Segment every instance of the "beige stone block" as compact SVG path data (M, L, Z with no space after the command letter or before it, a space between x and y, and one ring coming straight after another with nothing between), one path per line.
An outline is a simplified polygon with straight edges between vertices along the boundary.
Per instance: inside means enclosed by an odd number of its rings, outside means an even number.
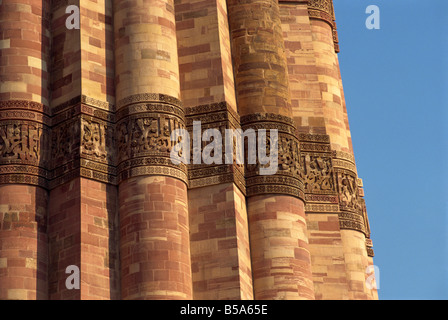
M190 247L191 245L191 249L192 254L198 252L217 252L218 250L218 242L215 240L204 240L200 241L195 241L191 242Z
M36 269L37 267L37 259L33 258L26 258L26 266L27 268Z
M269 276L271 277L265 277L257 279L254 280L254 287L263 288L274 288L275 286L275 280L273 276Z
M32 12L31 7L30 5L24 4L15 4L16 6L16 10L19 12L31 13Z
M291 249L287 248L276 247L272 248L272 246L269 250L264 253L264 257L265 259L282 258L289 257L294 258L294 248Z
M7 258L0 258L0 268L6 268L7 266Z
M9 289L7 295L8 299L15 300L27 300L27 290L23 289Z
M27 84L22 82L18 82L6 81L0 83L0 92L27 92Z
M277 219L282 220L293 221L297 221L299 217L298 215L293 213L289 212L278 211L277 214Z
M41 103L48 106L49 104L48 99L44 98L41 96L36 94L32 94L32 101L34 101L40 103Z
M129 267L129 274L131 274L136 273L140 271L140 264L138 263L133 263L135 264L131 264Z
M0 49L5 49L10 48L10 39L3 39L5 40L0 40Z

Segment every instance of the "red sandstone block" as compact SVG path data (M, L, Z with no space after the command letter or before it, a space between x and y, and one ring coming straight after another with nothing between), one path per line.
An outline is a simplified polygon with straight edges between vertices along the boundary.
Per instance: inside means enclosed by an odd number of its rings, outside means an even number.
M135 223L127 225L126 228L126 233L129 234L143 230L145 230L148 228L148 224L145 222L138 222L140 223Z
M208 239L208 231L201 231L203 232L199 232L191 234L190 237L191 241L199 241L203 240Z
M167 250L148 250L147 254L150 261L155 261L162 262L162 268L163 266L163 261L165 260L169 260L169 253L171 253Z
M143 271L147 272L151 272L154 270L161 270L165 269L165 265L166 261L162 260L151 260L151 254L149 257L150 261L146 261L140 262L140 270Z
M131 264L137 263L144 262L148 260L148 255L146 251L142 251L140 252L135 252L131 254Z
M334 243L333 239L314 239L310 238L309 241L310 246L312 244L329 245L335 244Z
M32 290L36 290L37 282L35 278L24 278L23 281L23 285L23 289ZM16 287L18 288L22 288L22 287Z
M19 277L22 277L27 278L25 277L31 278L35 278L37 273L35 269L28 268L24 267L13 267L15 268L10 268L8 271L8 275Z
M198 231L201 232L206 232L210 231L212 232L216 230L216 221L211 221L207 222L198 224Z
M168 281L169 279L169 271L167 270L155 270L154 273L154 281Z
M176 31L179 31L189 29L193 29L195 26L194 19L186 19L188 20L181 21L177 21L176 24Z
M172 261L169 260L165 261L164 262L164 269L173 270L180 270L180 263L176 261Z
M309 251L303 248L295 248L294 251L294 256L295 258L305 262L306 264L310 264L311 263L311 259Z
M96 47L100 48L102 47L101 44L101 40L91 37L89 37L89 44Z
M177 220L178 218L178 224L181 226L187 226L188 224L188 220L186 215L178 215ZM178 212L182 212L179 210L175 209Z
M92 207L103 208L104 206L104 205L103 201L91 198L85 197L82 198L82 203L87 205L89 208Z
M159 193L150 193L152 194L148 194L147 197L148 197L150 201L163 201L164 199L164 195Z
M35 251L31 250L19 250L19 257L26 258L35 258L37 257L37 253Z
M25 48L33 50L40 53L41 51L41 44L38 42L14 38L10 40L10 46L14 48Z
M339 229L339 223L336 221L327 222L323 221L319 221L318 224L320 232L321 231L338 231Z
M88 225L87 229L88 233L95 235L107 237L109 234L108 230L107 228L103 228L93 225Z
M157 201L155 202L154 203L154 210L166 211L170 211L172 210L172 206L170 202L161 202Z
M1 284L6 288L13 289L24 289L24 279L23 277L19 277L12 275L13 276L4 277L4 278L0 280ZM37 280L33 279L35 283L35 281Z
M178 49L178 53L179 57L196 54L201 53L210 52L210 44L209 43L197 45L190 47L186 47L180 48Z
M249 217L249 222L252 223L257 222L255 221L269 220L273 220L277 219L277 215L276 212L270 212L266 211L266 212L254 214L250 214Z
M209 237L210 239L221 238L229 236L235 236L236 234L236 229L234 228L228 228L224 229L219 229L215 231L210 233Z
M147 188L147 192L153 194L153 193L160 194L161 194L161 185L159 184L149 184L145 187Z
M220 240L218 242L218 250L222 250L226 249L237 248L237 239L235 238L230 238L232 239Z
M99 244L99 237L95 235L90 234L85 232L82 232L81 235L81 239L82 243L87 244L93 245L94 246L98 246Z

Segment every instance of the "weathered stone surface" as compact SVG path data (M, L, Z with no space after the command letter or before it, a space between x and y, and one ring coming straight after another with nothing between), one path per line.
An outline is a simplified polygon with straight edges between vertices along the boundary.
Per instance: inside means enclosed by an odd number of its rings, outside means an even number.
M377 299L377 291L366 288L366 268L373 264L373 247L362 182L356 169L338 59L339 45L332 0L215 0L162 0L146 1L124 0L78 0L71 3L80 7L80 30L65 28L67 1L31 0L0 0L0 299ZM223 137L226 130L267 130L267 146L278 144L276 171L274 175L260 175L266 164L248 162L247 143L244 163L237 163L235 151L231 163L213 164L174 164L169 157L176 142L171 140L171 131L184 128L192 135L193 121L200 121L203 129L217 129ZM80 267L80 289L70 290L66 287L67 266ZM211 141L201 140L201 149Z

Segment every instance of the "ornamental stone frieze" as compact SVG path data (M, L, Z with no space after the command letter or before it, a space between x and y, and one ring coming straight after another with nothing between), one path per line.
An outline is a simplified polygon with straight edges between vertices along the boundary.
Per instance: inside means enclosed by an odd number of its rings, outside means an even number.
M0 101L0 183L15 183L36 185L46 188L47 186L49 154L50 120L48 108L41 104L29 101L11 100L11 101Z
M265 194L287 194L304 200L304 195L302 171L300 165L299 141L297 138L296 129L293 119L283 115L268 113L257 113L241 117L242 130L245 132L249 129L253 129L257 134L257 149L258 153L263 146L259 144L265 140L265 155L270 161L266 163L260 162L260 157L258 157L256 163L250 163L249 158L251 152L255 152L255 148L249 148L249 141L245 141L245 170L247 194L249 196ZM263 174L262 169L266 170L274 166L273 174ZM266 131L266 138L260 135L262 129ZM271 159L276 159L277 163L273 163ZM278 132L274 136L273 132Z
M222 145L225 146L226 129L235 132L241 128L239 115L229 106L227 102L223 101L224 102L201 105L194 107L186 108L186 121L187 127L190 137L191 154L190 159L194 158L194 152L201 152L209 142L201 140L198 150L195 150L195 144L193 143L194 135L194 123L200 123L200 134L207 129L218 129L222 139ZM244 177L244 164L238 163L236 158L237 146L236 136L232 136L232 150L233 152L231 161L225 159L225 148L223 146L220 164L215 164L196 163L191 162L188 167L189 183L189 188L195 188L223 183L232 182L240 189L243 194L246 194L246 187Z
M49 186L53 188L76 177L84 177L107 183L116 184L114 127L114 109L113 105L84 96L79 96L53 109L51 141L50 147L51 151L50 173Z
M336 25L334 12L333 1L331 0L308 0L308 14L311 19L318 19L327 22L331 26L333 39L335 50L337 53L340 51Z
M131 177L152 174L170 176L182 180L188 185L188 175L186 163L174 164L169 156L176 142L171 140L171 133L177 129L185 129L185 115L181 103L178 99L167 95L149 93L131 96L119 101L116 116L116 141L118 182Z
M352 154L344 152L331 150L329 136L321 134L299 134L300 146L300 158L303 169L305 198L306 202L306 213L337 213L339 217L340 228L356 230L362 232L368 237L370 233L367 224L364 200L362 197L362 191L359 178L357 176L354 158Z

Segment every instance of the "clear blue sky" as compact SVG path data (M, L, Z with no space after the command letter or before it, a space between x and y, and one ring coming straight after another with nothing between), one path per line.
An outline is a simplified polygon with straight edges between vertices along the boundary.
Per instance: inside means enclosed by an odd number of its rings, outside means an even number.
M380 269L379 298L385 300L432 299L448 299L448 216L447 211L448 111L448 0L334 0L337 25L341 50L339 58L358 172L364 183L365 194L375 253L374 262ZM380 10L380 30L368 30L364 24L368 16L365 12L368 5L377 5Z

